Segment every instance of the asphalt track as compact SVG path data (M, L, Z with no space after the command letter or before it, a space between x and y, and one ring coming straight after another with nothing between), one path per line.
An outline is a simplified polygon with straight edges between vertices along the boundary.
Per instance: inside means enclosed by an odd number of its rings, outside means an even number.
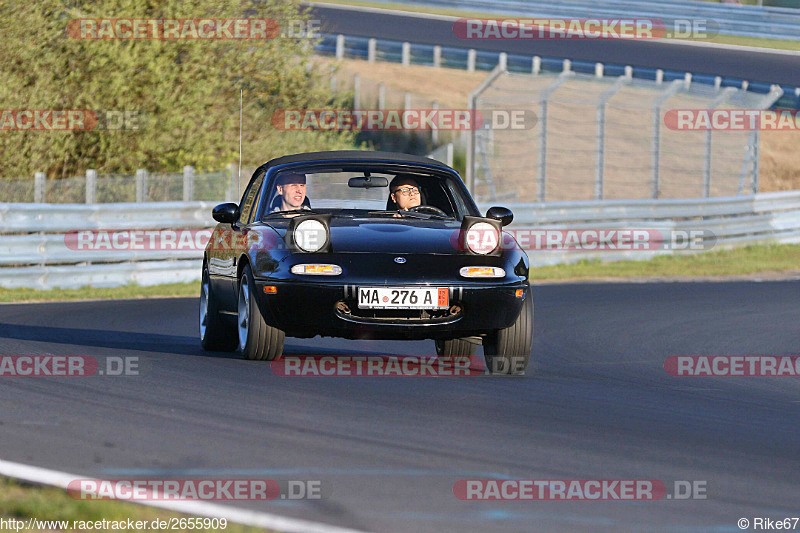
M311 15L321 21L321 31L325 32L444 46L550 57L628 65L647 68L683 71L692 73L735 78L800 87L800 53L789 54L676 44L676 42L604 40L585 41L571 40L495 40L470 41L459 39L454 34L452 21L382 12L345 9L315 3Z
M771 282L552 285L533 288L536 308L533 374L520 378L293 378L275 376L268 364L241 360L237 354L202 353L196 337L196 298L0 305L0 355L44 354L139 357L139 376L67 378L2 377L0 388L0 459L92 477L257 477L320 480L324 497L318 500L234 503L230 505L370 531L735 531L738 518L798 516L800 457L800 378L683 378L668 376L662 365L669 355L800 355L800 281ZM453 497L454 482L471 478L578 479L651 479L707 482L707 500L536 502L464 502ZM288 338L286 354L432 354L432 342L350 341Z

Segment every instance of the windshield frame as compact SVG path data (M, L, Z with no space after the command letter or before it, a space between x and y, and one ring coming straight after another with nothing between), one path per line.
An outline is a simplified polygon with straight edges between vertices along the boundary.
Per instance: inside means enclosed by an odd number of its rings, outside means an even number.
M481 216L476 205L459 174L454 170L440 166L432 159L430 166L419 163L406 163L386 161L343 160L328 160L316 162L305 162L289 163L268 168L259 196L258 210L252 220L263 222L270 213L265 212L269 195L275 189L277 176L280 172L289 170L302 172L303 170L314 171L333 170L361 172L419 174L430 178L446 180L461 197L461 202L456 201L450 197L455 213L455 220L462 221L464 216ZM364 209L365 218L381 218L385 221L386 217L368 217L369 210ZM444 184L445 194L451 195L450 187ZM460 203L465 207L465 212L460 212L462 208Z

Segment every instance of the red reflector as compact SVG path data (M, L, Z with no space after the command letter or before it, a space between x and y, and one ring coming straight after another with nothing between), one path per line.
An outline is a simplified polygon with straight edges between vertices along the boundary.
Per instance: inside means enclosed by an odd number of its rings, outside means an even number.
M522 289L517 289L515 292L515 296L518 298L522 298L524 295L524 290Z
M264 289L264 293L267 294L276 294L277 292L277 287L275 286L265 286Z

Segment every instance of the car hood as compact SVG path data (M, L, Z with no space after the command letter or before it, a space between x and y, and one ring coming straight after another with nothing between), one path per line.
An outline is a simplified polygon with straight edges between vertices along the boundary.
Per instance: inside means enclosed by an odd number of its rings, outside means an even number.
M331 250L336 253L405 253L428 254L452 254L457 251L458 235L461 224L456 221L428 220L373 220L333 218L330 225ZM273 228L283 239L287 230L287 225L273 226Z

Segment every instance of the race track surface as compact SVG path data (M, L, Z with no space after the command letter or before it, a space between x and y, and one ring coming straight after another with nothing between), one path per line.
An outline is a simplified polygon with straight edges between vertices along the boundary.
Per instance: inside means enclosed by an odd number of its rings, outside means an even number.
M275 376L268 364L243 360L236 354L201 352L196 336L196 298L0 305L0 355L46 354L139 357L139 376L64 378L0 377L0 459L92 477L255 477L320 480L324 491L321 500L230 503L237 506L369 531L735 531L738 518L798 516L800 456L800 378L690 378L669 376L662 366L669 355L800 355L800 281L777 282L550 285L535 287L534 372L522 378L293 378ZM453 497L454 482L471 478L584 479L643 479L705 481L707 500L533 502L464 502ZM286 354L432 354L434 343L358 341L287 339Z
M493 40L469 41L457 38L453 32L453 22L422 17L345 9L317 4L312 8L312 17L321 20L321 32L380 38L399 41L501 52L617 64L656 69L673 70L771 83L800 86L800 54L788 54L717 48L650 41L627 41L611 39L587 41L568 40Z

